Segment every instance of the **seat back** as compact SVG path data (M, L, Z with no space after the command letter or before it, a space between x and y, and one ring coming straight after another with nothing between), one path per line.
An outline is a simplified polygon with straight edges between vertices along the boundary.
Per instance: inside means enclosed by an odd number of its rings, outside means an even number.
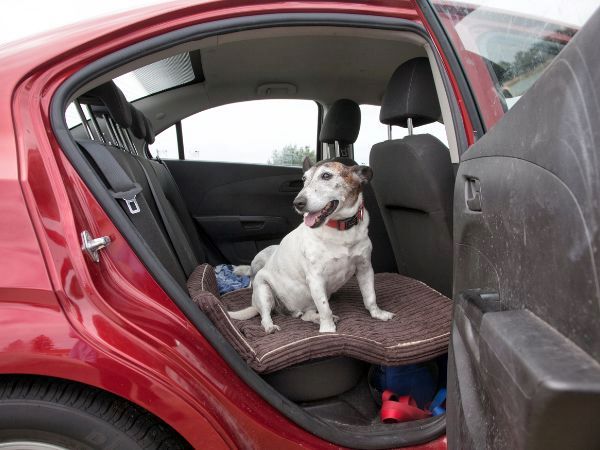
M356 161L344 155L349 155L349 149L354 143L359 135L361 120L361 113L359 105L354 101L347 99L340 99L333 103L324 118L319 137L321 142L337 148L339 156L331 159L348 166L358 165ZM375 273L386 272L397 272L394 256L380 209L372 187L368 184L363 187L363 199L370 218L369 229L369 236L373 246L371 260Z
M424 282L449 297L452 290L452 207L454 176L448 148L436 138L426 133L384 142L374 145L370 154L370 164L375 174L372 184L392 246L399 272ZM401 65L394 73L386 89L380 113L380 122L391 126L413 127L437 121L441 115L431 69L427 58L416 58Z
M110 182L110 176L103 161L111 159L124 170L128 181L139 186L139 193L135 197L140 211L132 212L126 203L118 199L119 203L153 252L177 281L184 287L188 276L197 265L206 260L202 244L192 222L191 216L167 167L160 162L147 159L143 154L147 144L153 142L154 134L148 121L142 113L128 104L117 87L111 82L89 92L80 98L83 102L89 102L98 111L103 108L102 113L107 125L112 121L121 128L117 130L120 136L125 138L116 141L129 145L118 147L111 144L113 136L106 136L102 134L108 126L95 135L91 134L92 141L82 139L78 140L91 165L105 182L108 189L114 191ZM130 132L144 143L144 148L136 148L126 134ZM123 111L128 111L129 120L125 121Z

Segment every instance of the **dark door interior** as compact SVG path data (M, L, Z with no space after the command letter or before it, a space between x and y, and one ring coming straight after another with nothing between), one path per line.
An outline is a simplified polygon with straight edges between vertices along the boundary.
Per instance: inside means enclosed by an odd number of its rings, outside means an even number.
M543 75L493 129L463 155L456 181L454 226L455 254L454 296L456 302L450 357L447 431L450 449L583 449L600 448L600 430L598 419L600 408L600 148L600 48L599 44L600 16L598 11L548 68Z
M301 168L267 165L213 162L168 160L167 163L199 228L217 247L228 262L234 264L249 264L257 252L270 245L279 243L282 238L300 223L301 218L292 208L292 201L303 185Z

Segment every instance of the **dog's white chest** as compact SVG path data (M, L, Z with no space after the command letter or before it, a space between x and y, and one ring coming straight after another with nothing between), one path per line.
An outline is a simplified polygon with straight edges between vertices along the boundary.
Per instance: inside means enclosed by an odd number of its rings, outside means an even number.
M321 279L326 288L328 296L340 289L355 273L357 264L365 259L370 257L371 247L371 243L366 235L360 239L350 239L350 236L341 236L342 239L346 238L346 242L336 242L332 240L336 238L340 239L340 236L333 234L333 239L324 239L312 240L306 246L304 250L305 258L308 263L307 271L310 277L317 277ZM335 233L340 233L339 231L331 230ZM353 232L349 230L348 233Z

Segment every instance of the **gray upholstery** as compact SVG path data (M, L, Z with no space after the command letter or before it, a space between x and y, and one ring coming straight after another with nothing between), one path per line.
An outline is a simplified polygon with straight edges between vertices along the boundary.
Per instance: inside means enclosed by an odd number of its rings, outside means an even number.
M377 144L371 149L370 162L375 174L372 183L384 220L393 249L399 272L422 281L446 295L451 295L452 275L452 214L453 172L448 149L441 142L431 135L413 135L400 140L393 140Z
M386 88L382 102L380 113L380 121L385 124L407 127L407 119L411 117L414 127L434 122L440 119L441 113L429 60L425 58L414 58L399 66L393 74Z
M373 246L371 258L372 265L375 273L388 272L392 273L397 272L397 267L395 258L380 207L371 184L368 184L363 187L363 197L366 210L368 211L370 220L368 234ZM347 166L352 166L357 165L357 162L350 158L345 157L331 158L332 161L339 162ZM374 177L378 175L374 172Z
M151 123L148 118L144 116L146 132L146 141L149 145L154 143L155 139L155 134L154 129Z
M337 141L340 145L354 144L359 134L361 121L361 113L359 105L354 101L347 99L341 99L333 102L324 119L319 136L320 141L331 145Z
M340 99L333 103L325 116L319 137L322 142L330 144L337 142L341 145L350 145L354 143L359 135L361 120L361 113L359 105L354 101L347 99ZM363 187L363 195L365 206L370 216L369 234L373 247L371 260L375 273L386 272L397 272L395 260L379 206L372 187L368 184ZM347 166L357 165L356 161L347 157L338 157L331 159Z
M86 94L85 97L91 97L99 101L98 105L103 105L107 107L110 112L113 119L123 128L129 128L132 123L132 116L131 109L123 94L112 80L93 89ZM83 99L81 100L85 103L92 103Z
M143 113L136 108L131 106L132 117L132 121L131 130L134 136L140 139L145 141L147 132L146 127L146 119Z
M392 246L399 272L422 281L448 296L452 295L452 207L454 174L448 148L437 139L429 134L421 134L375 144L370 152L370 163L375 175L371 183L375 192ZM416 58L401 65L394 73L387 87L380 114L381 121L388 124L406 126L407 120L412 117L415 126L433 122L440 114L439 105L429 63L426 58Z

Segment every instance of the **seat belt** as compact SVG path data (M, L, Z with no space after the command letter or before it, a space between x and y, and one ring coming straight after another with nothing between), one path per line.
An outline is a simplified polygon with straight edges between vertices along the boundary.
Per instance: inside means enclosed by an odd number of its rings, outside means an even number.
M161 187L156 185L156 180L151 176L143 163L138 161L143 170L158 210L168 234L174 249L187 277L189 277L199 263L192 251L187 235L176 213L172 208ZM168 206L171 210L169 212L165 211Z
M158 220L151 211L140 185L132 180L115 157L105 145L98 142L85 140L76 140L80 147L95 163L99 171L104 177L109 187L108 191L114 198L123 200L125 208L129 213L129 218L136 229L154 253L156 248L163 248L168 252L168 256L164 254L164 263L177 282L185 288L188 276L182 264L164 232L160 227ZM178 265L178 271L170 270L172 264ZM171 263L167 262L168 258L172 258Z
M203 262L208 262L215 266L218 262L226 259L216 245L211 241L210 237L206 235L200 227L200 229L194 226L193 219L187 206L178 184L171 170L164 160L163 160L157 155L156 157L148 159L158 162L165 169L166 173L175 189L180 200L182 214L187 214L192 222L192 226L197 234L199 243L198 244L199 249L202 253Z
M137 183L133 181L106 147L102 144L92 141L84 141L82 140L77 142L94 161L106 179L110 187L109 192L113 197L124 201L130 214L133 215L138 214L141 210L136 197L142 190L141 186Z

